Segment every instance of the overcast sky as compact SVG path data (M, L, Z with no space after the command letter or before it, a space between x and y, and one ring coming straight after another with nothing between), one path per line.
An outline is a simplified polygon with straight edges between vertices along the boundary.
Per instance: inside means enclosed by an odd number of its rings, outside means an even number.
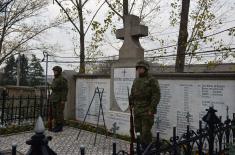
M176 43L178 32L178 27L173 28L169 26L170 6L170 2L168 1L162 0L159 14L154 19L152 23L147 23L146 26L149 26L149 30L157 37L166 40L166 45L171 45ZM71 24L69 23L63 26L67 28L65 29L54 28L50 30L42 36L43 39L52 44L56 44L60 50L55 55L70 57L74 56L73 45L72 39L73 35L71 31ZM220 5L224 4L223 8L216 12L218 14L224 14L223 16L224 24L219 28L213 31L209 32L209 34L218 32L224 29L229 28L235 26L234 8L235 4L234 0L217 0L222 4ZM115 36L110 34L110 32L105 33L105 38L106 42L103 45L101 49L104 53L104 56L117 55L118 53L118 49L122 44L122 42L116 39L115 40ZM49 20L53 20L59 13L59 8L56 3L54 4L51 3L48 7L46 13L42 15ZM154 49L160 47L159 43L148 38L140 39L145 50ZM73 69L79 64L77 63L66 64L62 63L49 63L49 74L52 74L51 68L55 65L61 65L65 69ZM101 21L104 17L108 7L104 7L98 15L96 20ZM61 61L72 61L76 60L79 61L79 59L67 59L55 58L56 60ZM117 28L122 28L122 23L115 21L114 24L116 24ZM94 4L88 2L88 8L91 9L93 8ZM171 48L173 49L169 49L170 52L175 52L175 49ZM38 54L38 57L43 58L42 54ZM43 67L45 68L45 64L46 63L42 62ZM195 3L191 2L192 8ZM233 39L231 43L235 44ZM225 35L221 34L220 37ZM51 60L53 58L48 58Z

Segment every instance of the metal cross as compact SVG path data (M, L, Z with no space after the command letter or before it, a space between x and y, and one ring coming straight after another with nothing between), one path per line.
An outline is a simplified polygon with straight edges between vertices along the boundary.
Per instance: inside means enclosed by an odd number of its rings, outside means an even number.
M156 123L157 128L158 128L161 122L160 118L158 117L157 116Z
M116 121L114 124L113 122L113 128L112 126L111 130L114 136L115 137L117 129L118 130L119 130L119 126L118 128Z
M227 115L227 119L229 119L229 106L227 106L226 109Z
M188 111L186 117L187 121L188 125L190 122L190 117L192 116Z

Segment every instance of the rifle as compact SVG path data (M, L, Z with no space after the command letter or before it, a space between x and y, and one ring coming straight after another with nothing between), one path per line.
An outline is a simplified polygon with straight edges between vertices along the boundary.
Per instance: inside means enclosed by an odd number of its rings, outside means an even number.
M48 130L51 131L52 131L52 118L53 120L52 115L52 105L50 101L50 94L51 96L50 91L47 92L49 92L47 100L48 110Z
M130 155L134 155L134 144L135 140L134 125L133 112L131 103L130 98L129 91L129 87L127 87L128 94L128 98L130 110L130 134L131 138L130 149Z

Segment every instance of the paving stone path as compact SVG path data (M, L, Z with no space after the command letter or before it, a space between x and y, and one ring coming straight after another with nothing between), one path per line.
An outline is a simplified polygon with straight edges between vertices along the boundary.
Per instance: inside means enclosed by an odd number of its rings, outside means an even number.
M76 139L77 135L79 131L80 130L75 128L69 127L65 127L63 132L57 133L55 133L47 131L45 133L46 136L52 136L52 140L49 143L50 148L55 151L58 155L79 155L80 153L80 146L83 145L85 146L85 155L112 155L112 146L113 138L111 137L107 137L103 135L97 135L96 145L94 145L95 133L84 131L81 132L79 137L77 141ZM26 144L26 140L29 140L34 133L33 131L29 132L26 132L14 135L2 136L0 136L0 150L7 150L11 149L12 142L13 143L17 143L17 151L23 154L26 154L29 149L30 146ZM124 150L128 152L129 148L129 142L117 139L116 139L117 146L117 150Z

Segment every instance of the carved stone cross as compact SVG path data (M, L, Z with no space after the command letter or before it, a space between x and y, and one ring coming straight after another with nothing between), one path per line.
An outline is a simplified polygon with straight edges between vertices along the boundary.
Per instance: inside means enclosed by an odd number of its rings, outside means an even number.
M124 42L122 46L119 51L119 60L128 59L143 60L144 58L144 50L141 46L139 40L140 37L143 37L148 35L148 27L143 25L140 25L140 21L139 17L132 15L127 15L123 18L125 18L125 25L123 29L118 29L116 32L116 38L119 39L124 39Z

